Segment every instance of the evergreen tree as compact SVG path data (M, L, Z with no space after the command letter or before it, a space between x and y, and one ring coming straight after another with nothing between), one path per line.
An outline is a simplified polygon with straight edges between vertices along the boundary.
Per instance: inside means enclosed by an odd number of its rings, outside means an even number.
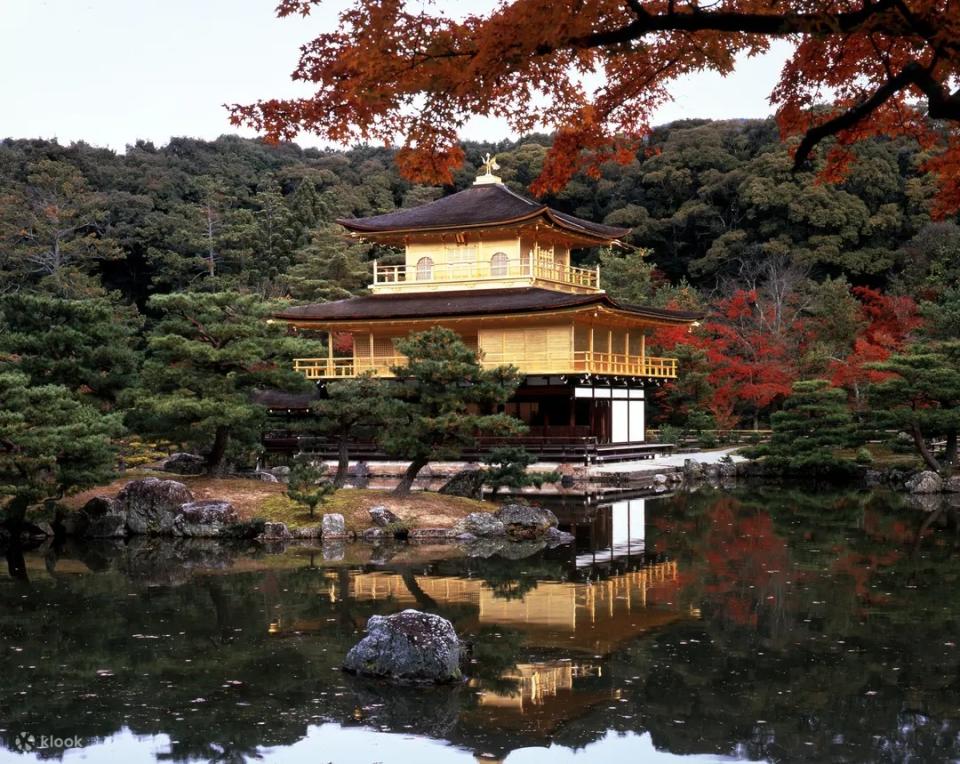
M65 297L79 297L103 292L93 273L102 261L122 258L123 254L112 240L104 236L107 214L103 195L92 191L80 171L68 162L43 159L36 163L28 174L26 183L14 185L0 197L0 291L15 291L30 286Z
M126 395L132 426L205 452L209 474L222 472L227 456L257 450L266 409L252 400L257 389L274 388L295 391L309 388L307 381L291 369L294 356L317 356L320 348L314 343L287 334L284 325L267 322L272 306L255 295L222 292L218 293L188 293L154 296L147 306L162 316L148 336L148 353L139 387Z
M957 464L958 448L958 434L960 430L960 339L942 341L922 341L909 346L905 352L893 355L887 361L871 365L873 369L889 375L886 379L871 386L868 395L870 407L879 424L896 427L908 433L912 437L916 450L929 468L935 471L948 471ZM933 442L941 438L945 440L945 450L939 455L934 451Z
M412 335L397 343L397 351L408 359L406 364L392 369L398 379L394 386L396 402L379 442L394 457L411 461L395 491L397 495L407 495L421 469L434 459L456 459L465 448L475 444L479 435L507 436L521 432L522 422L503 413L490 413L509 399L519 383L515 368L505 366L490 370L483 369L474 352L463 343L456 333L446 328L437 327Z
M517 490L530 486L541 488L544 483L551 483L560 480L560 473L556 471L544 472L529 472L529 467L536 461L535 457L527 452L523 447L509 446L492 449L482 460L487 466L484 472L484 483L492 488L491 496L495 496L502 487Z
M816 379L793 383L791 395L785 399L782 410L773 414L771 418L773 433L769 442L745 451L750 458L765 457L765 463L789 473L831 477L846 475L850 466L835 455L835 450L855 444L855 427L853 417L848 407L846 393L841 389L832 387L827 380Z
M252 260L248 265L250 286L265 294L277 293L275 284L293 263L296 251L305 227L287 206L280 188L275 179L270 178L262 184L253 201L259 209L254 213L255 223Z
M330 225L314 232L311 242L297 252L295 264L290 268L285 280L290 296L298 300L313 301L327 301L347 298L363 291L370 280L370 269L367 257L369 247L349 240Z
M112 406L120 392L134 383L142 358L137 346L143 322L135 308L120 305L108 298L72 300L40 295L16 294L0 298L0 367L6 359L16 358L16 369L28 376L33 385L55 384L64 386L76 394L93 400L104 407Z
M300 231L301 237L297 244L302 245L309 242L311 230L323 221L329 222L329 211L323 199L318 192L315 183L307 177L299 183L295 191L289 198L289 208Z
M289 498L307 507L312 518L317 506L324 503L327 497L336 490L336 486L327 478L327 470L325 465L316 466L313 462L304 457L299 457L290 471L286 493Z
M649 251L640 249L632 249L626 253L605 249L600 252L601 282L604 289L613 297L628 303L643 305L653 304L656 288L657 274L656 269L648 260Z
M373 430L386 422L389 412L389 394L387 388L389 383L366 374L352 379L348 379L331 382L326 388L327 398L318 401L312 406L316 419L310 423L309 427L334 438L338 447L338 466L333 481L334 488L341 488L345 484L349 465L349 444L361 433L373 434Z
M41 500L59 498L68 493L107 481L111 476L115 461L115 450L111 440L122 433L121 421L117 415L105 415L74 398L69 390L57 385L34 385L26 375L13 371L0 371L0 496L9 497L6 507L6 524L15 530L22 523L28 506Z

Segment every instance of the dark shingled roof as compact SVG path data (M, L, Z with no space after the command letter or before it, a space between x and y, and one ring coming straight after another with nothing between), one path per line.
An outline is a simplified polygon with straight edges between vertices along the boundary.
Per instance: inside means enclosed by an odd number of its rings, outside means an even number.
M371 217L337 220L341 225L353 232L374 234L418 230L442 229L504 224L542 217L560 228L576 234L607 240L618 239L629 233L629 229L596 224L558 211L515 193L502 184L484 184L474 186L427 204Z
M630 305L617 301L604 293L574 294L533 287L518 288L388 294L372 295L325 303L294 307L274 315L278 318L287 320L328 321L355 321L397 319L426 319L459 316L475 316L508 313L529 313L596 305L632 313L640 317L684 323L701 319L701 314Z

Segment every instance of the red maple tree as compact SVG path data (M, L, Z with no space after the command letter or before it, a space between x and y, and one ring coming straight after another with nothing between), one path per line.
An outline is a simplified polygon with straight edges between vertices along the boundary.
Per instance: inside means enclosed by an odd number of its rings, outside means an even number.
M786 324L782 313L760 298L755 290L737 290L728 298L719 301L698 328L691 333L670 328L661 330L655 335L654 344L668 352L675 349L678 344L689 345L704 350L709 370L708 379L711 389L708 399L702 403L713 415L719 429L731 429L742 419L747 419L756 427L762 414L790 393L792 384L800 377L799 359L801 346L808 332L801 318L793 318Z
M859 401L865 385L883 380L890 374L869 368L869 364L887 360L891 354L902 349L909 335L922 324L915 301L907 296L885 295L877 290L866 287L854 287L852 291L860 301L864 327L854 339L852 351L845 357L832 360L828 369L832 385L847 389L855 401Z
M932 151L928 167L940 175L939 213L960 208L960 90L960 5L949 0L723 0L705 5L697 0L597 0L591 3L551 0L503 0L489 12L455 16L400 0L357 0L339 16L339 29L321 34L304 45L293 79L317 85L314 94L306 98L274 99L230 107L234 123L252 125L272 139L293 139L302 129L337 142L369 140L403 144L397 158L404 175L420 181L448 183L464 159L457 132L474 115L502 117L520 135L544 125L556 134L541 176L532 186L535 193L561 188L577 171L597 172L601 161L630 159L647 131L652 110L667 99L674 79L704 69L730 74L739 55L762 53L774 39L787 39L796 45L771 96L784 137L802 136L795 149L795 167L805 167L817 143L834 135L827 174L840 174L851 156L848 146L868 136L909 134ZM279 0L278 16L306 15L322 0Z

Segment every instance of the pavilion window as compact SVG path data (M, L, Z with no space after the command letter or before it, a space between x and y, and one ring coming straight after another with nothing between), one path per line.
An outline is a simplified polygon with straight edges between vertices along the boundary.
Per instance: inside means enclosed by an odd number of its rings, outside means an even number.
M490 258L490 274L494 277L504 277L508 275L509 261L508 255L503 252L497 252Z
M434 263L433 259L429 257L423 257L418 260L416 267L416 279L419 281L427 281L432 280Z

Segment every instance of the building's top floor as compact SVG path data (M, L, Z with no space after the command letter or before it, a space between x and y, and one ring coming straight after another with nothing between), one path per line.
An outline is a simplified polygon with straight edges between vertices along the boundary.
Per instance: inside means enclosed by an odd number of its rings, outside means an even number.
M513 192L489 171L493 161L470 188L421 206L370 217L338 220L352 236L405 249L403 265L374 264L374 280L371 288L374 293L419 292L499 288L538 287L573 293L600 292L600 276L597 268L579 268L571 265L570 250L615 244L630 230L594 223L558 211Z

